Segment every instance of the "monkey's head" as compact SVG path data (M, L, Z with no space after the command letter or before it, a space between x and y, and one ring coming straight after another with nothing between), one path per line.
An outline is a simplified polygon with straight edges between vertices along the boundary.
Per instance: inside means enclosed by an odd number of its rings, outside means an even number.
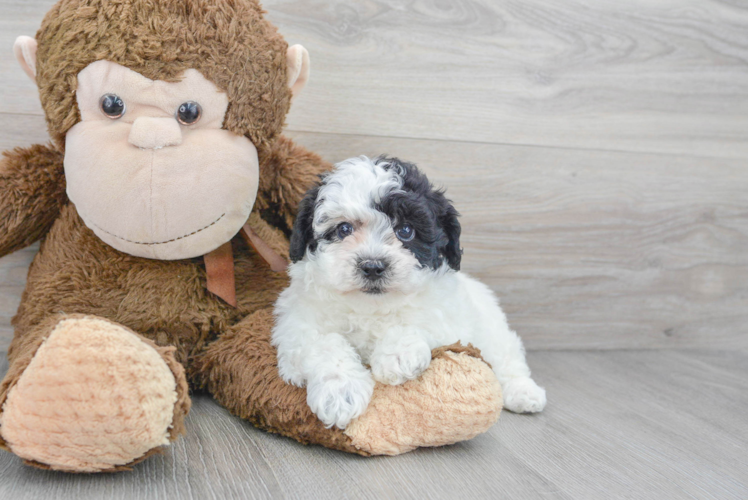
M172 260L200 256L220 246L236 234L247 219L256 199L259 178L258 153L269 148L281 131L293 95L301 89L309 76L308 52L299 45L289 48L275 28L264 19L257 0L61 0L46 16L35 38L19 37L14 48L20 64L38 86L51 138L65 154L64 164L68 195L86 225L101 239L120 251L143 257Z

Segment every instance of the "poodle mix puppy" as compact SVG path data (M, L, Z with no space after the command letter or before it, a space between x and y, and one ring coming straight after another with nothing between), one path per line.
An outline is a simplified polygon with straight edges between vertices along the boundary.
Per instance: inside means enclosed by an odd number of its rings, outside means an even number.
M326 426L343 427L366 410L376 381L395 385L416 378L430 365L432 349L459 341L475 345L492 367L502 387L505 408L514 412L540 412L546 404L546 392L531 379L521 339L511 330L494 294L488 287L460 271L460 257L458 212L414 165L392 158L379 157L373 161L363 156L341 162L302 200L291 240L290 286L281 294L275 306L276 322L272 340L277 349L279 374L285 381L307 389L307 404Z

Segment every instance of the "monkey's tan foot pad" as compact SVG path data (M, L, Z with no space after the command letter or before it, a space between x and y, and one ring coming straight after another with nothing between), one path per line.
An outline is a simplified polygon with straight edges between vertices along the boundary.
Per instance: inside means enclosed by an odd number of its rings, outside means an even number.
M58 470L88 472L111 470L136 461L155 448L167 444L177 398L176 379L160 353L126 328L102 319L87 317L77 317L60 321L40 347L32 360L8 395L3 410L0 431L4 440L15 454L36 464Z
M484 362L472 346L464 347L458 345L433 350L431 366L417 379L398 386L377 384L369 406L363 415L351 422L344 431L355 447L373 455L395 455L407 452L419 447L430 447L446 445L470 439L488 430L498 419L503 405L500 385L489 365Z

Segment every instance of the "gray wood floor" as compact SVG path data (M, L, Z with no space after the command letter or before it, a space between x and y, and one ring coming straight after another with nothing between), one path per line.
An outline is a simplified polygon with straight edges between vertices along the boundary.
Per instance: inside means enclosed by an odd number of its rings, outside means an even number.
M11 454L0 454L0 499L51 498L544 498L748 498L748 130L748 4L732 0L658 0L631 2L608 0L266 0L264 6L289 42L305 44L312 56L312 78L287 119L290 136L333 162L355 155L389 153L418 163L437 184L444 185L463 216L464 269L488 283L500 296L513 327L524 337L536 379L549 390L549 406L543 414L529 417L505 414L492 430L468 443L391 458L362 459L268 435L231 416L206 396L198 396L188 422L189 433L162 456L151 458L130 473L100 476L67 475L29 469ZM48 140L36 90L14 61L10 48L16 35L33 35L54 0L0 0L0 150ZM36 246L0 259L0 351L5 350L12 334L10 326Z
M742 352L657 351L535 351L529 355L537 379L547 387L550 397L546 412L531 417L505 413L491 431L469 442L438 449L423 449L398 457L359 458L317 447L303 447L288 439L266 434L231 416L207 396L198 396L187 422L189 433L162 456L152 457L129 473L109 475L72 475L30 469L10 454L0 454L0 499L25 499L152 498L167 499L252 498L520 498L598 499L603 498L662 499L696 498L722 500L748 498L748 428L745 415L748 390L748 354Z

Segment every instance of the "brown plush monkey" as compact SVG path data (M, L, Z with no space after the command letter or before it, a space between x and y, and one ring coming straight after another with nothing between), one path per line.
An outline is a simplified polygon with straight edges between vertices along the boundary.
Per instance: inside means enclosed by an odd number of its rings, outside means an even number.
M292 96L302 88L310 72L307 52L300 46L288 47L254 0L61 0L48 14L35 38L19 37L14 50L23 68L37 84L53 144L8 151L0 164L0 257L42 239L41 248L30 269L8 355L11 367L0 385L0 445L36 466L69 471L102 471L122 469L143 459L184 432L190 386L206 388L230 411L264 429L297 439L359 454L397 454L421 446L436 446L470 438L492 426L502 408L497 380L475 350L456 346L435 351L433 363L420 379L401 386L378 386L368 411L344 430L324 427L307 408L304 390L284 384L279 378L269 340L274 299L287 282L284 274L272 271L260 254L236 234L247 223L274 254L287 255L287 237L299 200L329 164L280 135ZM225 297L233 306L206 289L211 268L234 283ZM222 256L217 268L205 254Z

